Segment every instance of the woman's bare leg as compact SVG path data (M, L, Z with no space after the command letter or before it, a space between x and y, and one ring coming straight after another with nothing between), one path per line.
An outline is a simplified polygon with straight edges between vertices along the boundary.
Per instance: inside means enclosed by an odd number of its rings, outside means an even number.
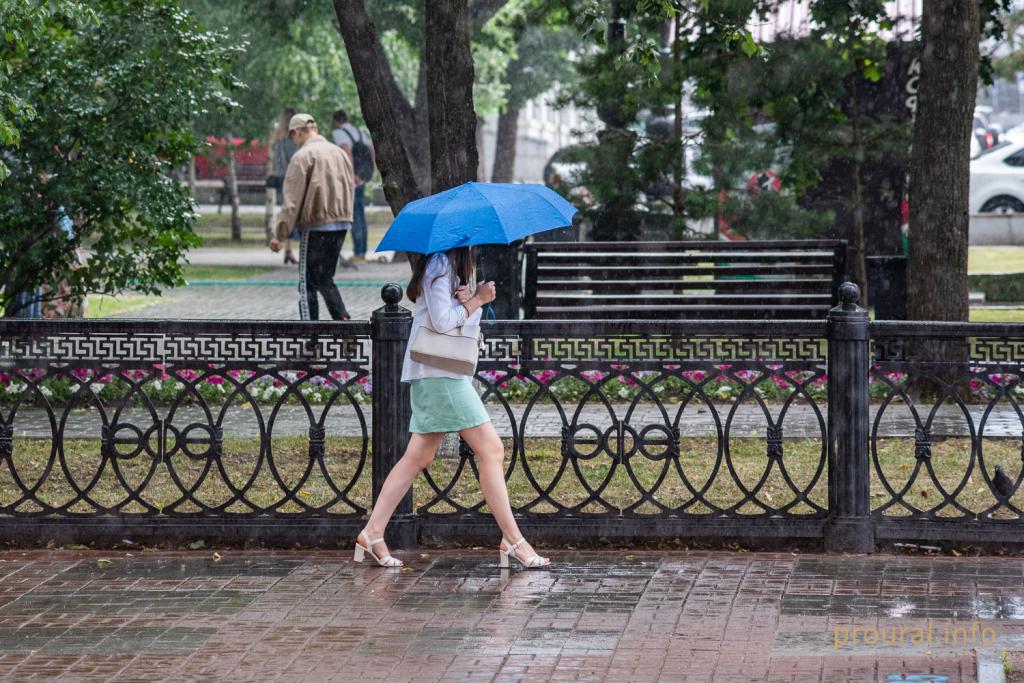
M365 528L366 533L373 539L383 536L386 527L395 509L421 471L431 464L443 438L443 433L422 434L412 433L406 450L402 457L390 471L384 482ZM374 545L372 550L380 558L389 553L386 544L382 542ZM361 539L359 543L365 543L367 539Z
M507 487L504 477L504 446L492 423L488 422L460 432L461 437L473 451L476 456L481 488L485 500L505 539L511 543L520 538L521 534L510 505ZM531 557L535 552L528 542L516 548L516 556L525 559Z

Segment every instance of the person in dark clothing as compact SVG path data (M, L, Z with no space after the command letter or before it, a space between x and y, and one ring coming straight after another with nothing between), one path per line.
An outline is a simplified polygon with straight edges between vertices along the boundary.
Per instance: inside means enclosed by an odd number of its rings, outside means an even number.
M300 253L300 263L305 255L306 273L304 280L306 286L304 292L300 291L300 297L305 296L308 313L303 319L319 320L318 293L323 296L329 314L333 320L347 320L349 316L339 291L333 280L346 230L319 231L314 230L309 232L304 239L300 239L300 245L305 250L305 254Z

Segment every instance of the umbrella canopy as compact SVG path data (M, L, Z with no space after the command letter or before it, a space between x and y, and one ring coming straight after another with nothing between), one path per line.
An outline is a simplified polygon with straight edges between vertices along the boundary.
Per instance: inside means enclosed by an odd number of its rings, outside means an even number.
M377 247L376 251L405 251L428 254L465 246L484 244L507 244L535 233L570 225L576 208L551 189L539 184L511 184L469 182L446 191L411 202L402 209Z

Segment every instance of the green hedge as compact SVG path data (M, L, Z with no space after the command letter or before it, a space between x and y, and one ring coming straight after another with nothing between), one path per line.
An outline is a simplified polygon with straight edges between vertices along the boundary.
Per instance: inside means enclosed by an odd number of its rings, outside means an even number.
M968 275L968 285L970 291L984 291L986 303L1011 303L1024 302L1024 273L999 273L997 274L976 274Z

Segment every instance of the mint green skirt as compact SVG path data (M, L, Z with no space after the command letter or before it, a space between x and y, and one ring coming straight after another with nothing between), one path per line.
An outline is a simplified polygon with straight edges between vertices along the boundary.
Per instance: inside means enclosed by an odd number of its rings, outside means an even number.
M448 433L470 428L489 422L490 418L470 377L462 379L435 377L411 380L410 390L412 414L409 431L413 433Z

